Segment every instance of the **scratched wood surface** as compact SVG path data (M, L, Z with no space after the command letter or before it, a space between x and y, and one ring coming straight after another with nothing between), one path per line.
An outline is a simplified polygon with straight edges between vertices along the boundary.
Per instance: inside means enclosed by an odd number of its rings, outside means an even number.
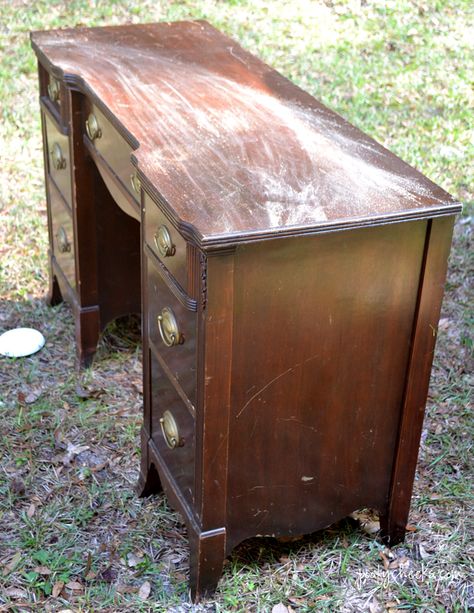
M304 534L326 526L360 508L371 507L385 513L389 492L394 451L396 444L425 239L427 221L415 222L271 242L239 247L236 254L235 318L232 366L232 406L229 430L229 476L227 508L230 546L253 534Z
M204 21L93 28L83 28L32 33L33 46L46 65L87 94L114 117L121 130L131 138L140 170L182 223L191 226L201 241L231 234L238 241L280 231L287 234L301 227L309 231L334 226L374 224L393 217L426 217L458 211L460 207L452 197L374 141Z
M426 393L452 218L461 206L448 194L205 22L181 22L34 33L32 39L41 63L41 91L45 93L45 68L60 78L65 95L58 131L69 125L73 143L72 186L78 297L71 290L81 355L91 355L101 326L108 319L136 306L143 298L144 414L140 492L146 496L163 487L172 505L181 511L187 524L190 544L190 587L195 600L216 589L225 556L244 538L259 535L297 535L317 530L361 507L370 506L380 511L385 538L392 544L404 536ZM84 135L84 121L93 106L101 109L104 135L98 150L122 184L136 163L143 184L156 203L145 195L142 238L137 222L116 206L94 156L95 144ZM173 307L185 343L170 348L162 346L156 320L164 305ZM156 226L171 219L173 240L181 232L173 262L161 261L152 240ZM165 409L172 411L180 428L180 448L167 448L159 421ZM139 288L140 244L144 250ZM203 255L199 247L220 247Z

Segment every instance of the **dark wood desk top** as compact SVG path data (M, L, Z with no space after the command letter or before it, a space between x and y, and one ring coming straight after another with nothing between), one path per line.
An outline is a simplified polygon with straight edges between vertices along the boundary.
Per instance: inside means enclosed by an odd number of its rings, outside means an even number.
M462 206L438 186L228 38L203 21L196 21L33 32L32 43L43 63L56 74L91 97L135 147L136 162L146 185L152 186L186 234L192 234L203 247L246 241L272 236L319 232L337 228L376 225L393 221L458 213Z

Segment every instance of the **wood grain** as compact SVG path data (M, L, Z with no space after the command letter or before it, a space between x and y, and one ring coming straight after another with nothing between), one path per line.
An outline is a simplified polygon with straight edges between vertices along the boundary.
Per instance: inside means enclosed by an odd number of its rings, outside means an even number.
M459 203L426 178L204 21L37 32L31 38L38 56L50 239L50 303L68 299L74 310L79 363L90 363L101 331L112 318L142 308L144 413L139 493L147 496L163 488L172 506L181 512L189 533L191 595L196 600L214 591L226 557L241 540L258 535L300 535L328 526L358 508L370 506L380 511L383 538L391 545L403 539L409 508L453 223ZM168 348L161 339L156 318L165 306L174 310L183 343ZM178 424L180 446L167 447L159 420L168 409ZM50 172L50 143L57 140L68 155L66 169ZM173 247L171 257L159 253L153 237L162 223L167 226ZM104 134L94 143L85 134L85 119L94 110ZM58 254L56 234L62 225L71 237L71 250ZM47 99L47 84L54 77L60 81L60 102ZM143 188L132 193L128 180L136 168Z
M82 92L102 110L132 146L141 176L183 227L203 246L254 240L276 232L288 235L340 227L371 224L399 217L423 217L459 212L460 204L432 182L231 40L203 21L60 30L32 33L33 48L48 69Z

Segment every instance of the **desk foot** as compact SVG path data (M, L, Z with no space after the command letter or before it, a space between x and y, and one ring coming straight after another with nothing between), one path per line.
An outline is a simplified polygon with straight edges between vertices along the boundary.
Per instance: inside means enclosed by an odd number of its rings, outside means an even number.
M77 359L79 368L86 368L90 366L97 349L100 333L100 314L98 306L80 308L75 318L75 330L77 354Z
M210 596L215 592L218 582L221 577L225 558L225 540L226 534L224 528L201 533L196 533L189 529L190 561L190 579L191 597L194 602L198 602L203 598Z
M395 517L389 514L384 515L380 514L380 528L381 526L380 536L383 542L388 546L393 546L402 542L405 540L406 526L408 519L408 512L401 517Z

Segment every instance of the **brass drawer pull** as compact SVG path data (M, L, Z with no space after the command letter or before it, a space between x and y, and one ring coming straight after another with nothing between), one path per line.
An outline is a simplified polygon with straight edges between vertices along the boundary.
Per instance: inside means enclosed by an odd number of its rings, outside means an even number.
M64 227L61 226L58 231L57 235L56 235L58 246L59 251L62 253L66 253L71 251L71 245L68 239L67 234L64 228Z
M51 101L55 102L59 100L60 94L60 85L58 80L53 77L50 77L50 81L47 87L48 95Z
M177 423L174 417L170 411L166 410L163 415L160 419L160 423L163 435L165 440L168 447L172 449L184 445L184 441L180 437Z
M176 252L176 248L172 241L170 233L168 229L165 225L161 225L157 231L154 236L154 241L157 248L162 257L169 257L174 256Z
M176 345L184 343L184 339L179 330L175 316L171 308L165 306L157 318L160 335L164 344L168 347L176 346Z
M85 123L87 135L91 141L101 138L102 134L102 131L97 120L96 116L92 113L90 113Z
M130 181L133 191L138 195L140 195L141 189L141 184L140 180L136 174L137 173L132 173L130 176Z
M60 170L66 168L66 159L63 154L61 147L58 143L54 143L51 150L51 156L53 165L56 170Z

